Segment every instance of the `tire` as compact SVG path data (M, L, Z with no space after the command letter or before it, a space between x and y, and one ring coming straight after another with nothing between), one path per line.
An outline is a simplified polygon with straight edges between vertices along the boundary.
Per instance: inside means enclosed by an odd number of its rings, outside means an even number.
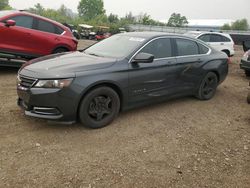
M102 128L106 126L112 122L117 116L120 110L120 99L117 93L112 89L108 87L99 87L90 91L83 99L80 105L79 110L79 118L81 123L85 126L93 129Z
M247 77L250 77L250 71L246 70L245 69L245 73Z
M53 54L62 53L70 51L69 50L65 48L61 48L63 47L59 48L58 48L53 51Z
M228 50L224 50L221 52L224 52L229 58L230 56L230 52Z
M248 94L247 101L249 105L250 103L250 91Z
M198 94L197 93L197 98L201 100L209 100L213 98L216 92L216 91L218 84L218 78L216 74L212 72L209 72L204 78L201 83L199 87Z

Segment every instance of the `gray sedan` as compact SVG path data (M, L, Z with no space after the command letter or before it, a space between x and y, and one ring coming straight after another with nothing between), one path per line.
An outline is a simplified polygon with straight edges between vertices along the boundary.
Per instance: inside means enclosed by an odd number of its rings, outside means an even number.
M93 128L101 128L111 123L119 112L144 105L163 101L172 98L186 96L195 96L201 100L209 100L215 95L217 86L224 81L228 73L228 57L223 53L213 49L201 41L180 35L175 35L162 33L146 32L134 32L115 35L96 44L82 51L54 55L48 56L31 61L24 65L20 70L18 74L18 83L17 87L18 97L18 104L25 110L25 114L29 116L59 121L74 122L78 120L88 127Z

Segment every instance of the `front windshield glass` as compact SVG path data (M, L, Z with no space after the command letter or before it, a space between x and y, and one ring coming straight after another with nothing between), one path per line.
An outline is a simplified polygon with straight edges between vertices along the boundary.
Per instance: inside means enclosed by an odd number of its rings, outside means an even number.
M115 35L100 42L92 46L86 50L84 52L87 54L98 56L116 58L122 58L126 57L131 53L138 47L145 42L145 38L135 37L123 35Z

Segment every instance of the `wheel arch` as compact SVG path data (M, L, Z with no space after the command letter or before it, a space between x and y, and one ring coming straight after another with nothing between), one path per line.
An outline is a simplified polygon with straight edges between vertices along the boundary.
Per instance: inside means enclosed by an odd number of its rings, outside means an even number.
M226 49L222 49L224 50L220 50L228 55L229 58L231 54L230 51L231 50Z
M115 91L118 95L120 100L120 111L122 110L123 106L124 96L121 89L118 85L118 84L115 83L110 81L105 81L101 82L95 83L86 88L81 95L78 102L77 109L77 118L79 118L79 111L80 105L83 99L88 93L96 88L101 87L109 87Z
M62 44L63 45L58 45L54 48L53 49L51 53L53 54L56 50L62 48L68 50L66 51L71 51L69 46Z

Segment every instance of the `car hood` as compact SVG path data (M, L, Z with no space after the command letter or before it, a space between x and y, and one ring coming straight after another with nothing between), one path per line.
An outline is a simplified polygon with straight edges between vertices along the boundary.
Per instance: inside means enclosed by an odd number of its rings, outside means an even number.
M103 57L99 57L91 55L86 54L82 52L69 52L71 53L56 54L43 57L32 60L25 65L24 68L18 73L21 75L38 78L44 79L45 78L56 78L75 77L75 76L77 72L81 72L93 70L102 69L112 66L116 61L116 59Z

